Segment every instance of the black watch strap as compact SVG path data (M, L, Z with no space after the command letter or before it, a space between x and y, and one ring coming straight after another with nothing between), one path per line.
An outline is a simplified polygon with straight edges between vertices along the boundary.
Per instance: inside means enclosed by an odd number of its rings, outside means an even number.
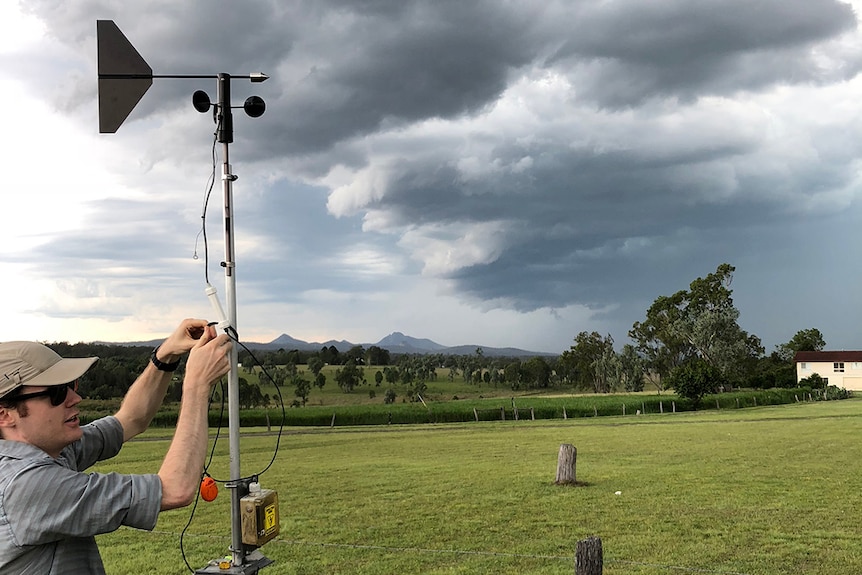
M167 363L160 361L157 357L157 352L160 346L157 346L153 351L151 355L151 361L157 369L163 371L168 372L172 372L176 370L179 365L180 360L171 363Z

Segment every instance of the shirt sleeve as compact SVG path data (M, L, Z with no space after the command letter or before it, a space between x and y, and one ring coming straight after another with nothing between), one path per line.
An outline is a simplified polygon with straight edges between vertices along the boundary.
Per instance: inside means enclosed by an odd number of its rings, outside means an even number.
M113 416L106 416L82 427L82 438L63 450L62 456L68 461L67 465L74 469L82 471L100 461L112 458L118 454L123 444L123 431L122 424Z
M59 465L46 462L23 470L11 480L4 495L4 505L10 528L18 545L37 545L68 537L85 537L113 531L122 525L149 530L155 527L161 504L161 480L156 474L139 475L84 473L74 471Z

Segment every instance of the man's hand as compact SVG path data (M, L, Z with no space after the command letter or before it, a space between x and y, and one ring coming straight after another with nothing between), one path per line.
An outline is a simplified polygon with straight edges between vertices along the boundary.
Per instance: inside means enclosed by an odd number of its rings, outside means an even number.
M214 383L230 370L230 352L232 348L232 343L226 334L217 335L214 327L205 324L201 335L191 350L186 366L184 386L195 385L204 386L208 393Z
M192 349L186 368L186 373L183 385L183 404L186 404L186 390L204 405L201 409L205 412L209 393L215 381L230 370L230 356L231 344L227 335L216 336L215 328L208 326L206 320L194 319L185 319L173 334L164 341L157 352L158 359L166 363L176 361L185 353ZM123 427L125 442L147 429L162 402L172 378L171 372L160 371L150 364L129 389L116 415Z
M207 329L207 321L202 319L194 319L190 318L182 321L173 333L160 345L157 353L158 359L166 363L172 363L191 350L204 334Z

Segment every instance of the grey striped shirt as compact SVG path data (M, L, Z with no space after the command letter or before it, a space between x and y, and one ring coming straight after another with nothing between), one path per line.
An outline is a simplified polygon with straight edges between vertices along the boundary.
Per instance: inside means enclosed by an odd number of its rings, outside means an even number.
M121 525L150 530L155 527L161 503L161 482L157 475L88 474L81 472L95 463L116 456L123 444L123 430L118 420L111 415L83 427L83 438L63 450L58 459L53 459L41 450L26 443L0 440L0 574L42 575L105 574L94 536L115 530Z

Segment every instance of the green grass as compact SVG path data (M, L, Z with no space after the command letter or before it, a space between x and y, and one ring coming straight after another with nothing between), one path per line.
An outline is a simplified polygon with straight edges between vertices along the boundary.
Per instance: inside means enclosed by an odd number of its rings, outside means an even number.
M572 574L576 541L595 534L603 539L606 575L695 572L761 575L862 573L862 459L856 438L862 434L862 399L745 409L580 419L360 428L292 428L283 436L276 464L260 480L280 494L281 534L262 550L277 563L260 571L266 574L432 574L507 573ZM108 573L185 574L177 541L191 510L163 513L153 534L127 529L98 538ZM225 489L214 503L200 503L185 541L186 553L194 569L225 553L230 539L228 495ZM164 430L151 430L149 440L129 443L117 459L101 466L100 471L143 472L157 470L167 446ZM275 437L244 430L241 452L244 474L261 470L271 458ZM584 484L573 488L553 486L559 444L572 443L578 448L577 479ZM218 478L229 474L226 436L219 444L211 471Z
M404 398L406 387L403 383L389 384L384 381L378 386L375 382L375 372L384 370L384 366L362 366L365 384L361 384L351 393L344 393L336 383L335 372L343 366L327 365L321 371L326 378L326 383L322 389L313 386L308 399L308 406L324 406L354 404L382 404L386 389L391 387L397 392L397 401L401 402ZM497 397L509 398L513 393L508 385L499 385L466 383L460 373L450 378L450 368L438 368L434 379L426 381L427 389L424 396L434 401L447 401L456 396L461 399L471 399ZM252 384L259 384L262 393L275 397L277 393L274 385L257 369L253 374L240 369L239 376L244 378ZM294 399L294 388L290 385L286 385L281 389L288 404ZM311 380L313 376L303 364L297 368L304 378ZM371 391L375 393L375 398L368 398Z

